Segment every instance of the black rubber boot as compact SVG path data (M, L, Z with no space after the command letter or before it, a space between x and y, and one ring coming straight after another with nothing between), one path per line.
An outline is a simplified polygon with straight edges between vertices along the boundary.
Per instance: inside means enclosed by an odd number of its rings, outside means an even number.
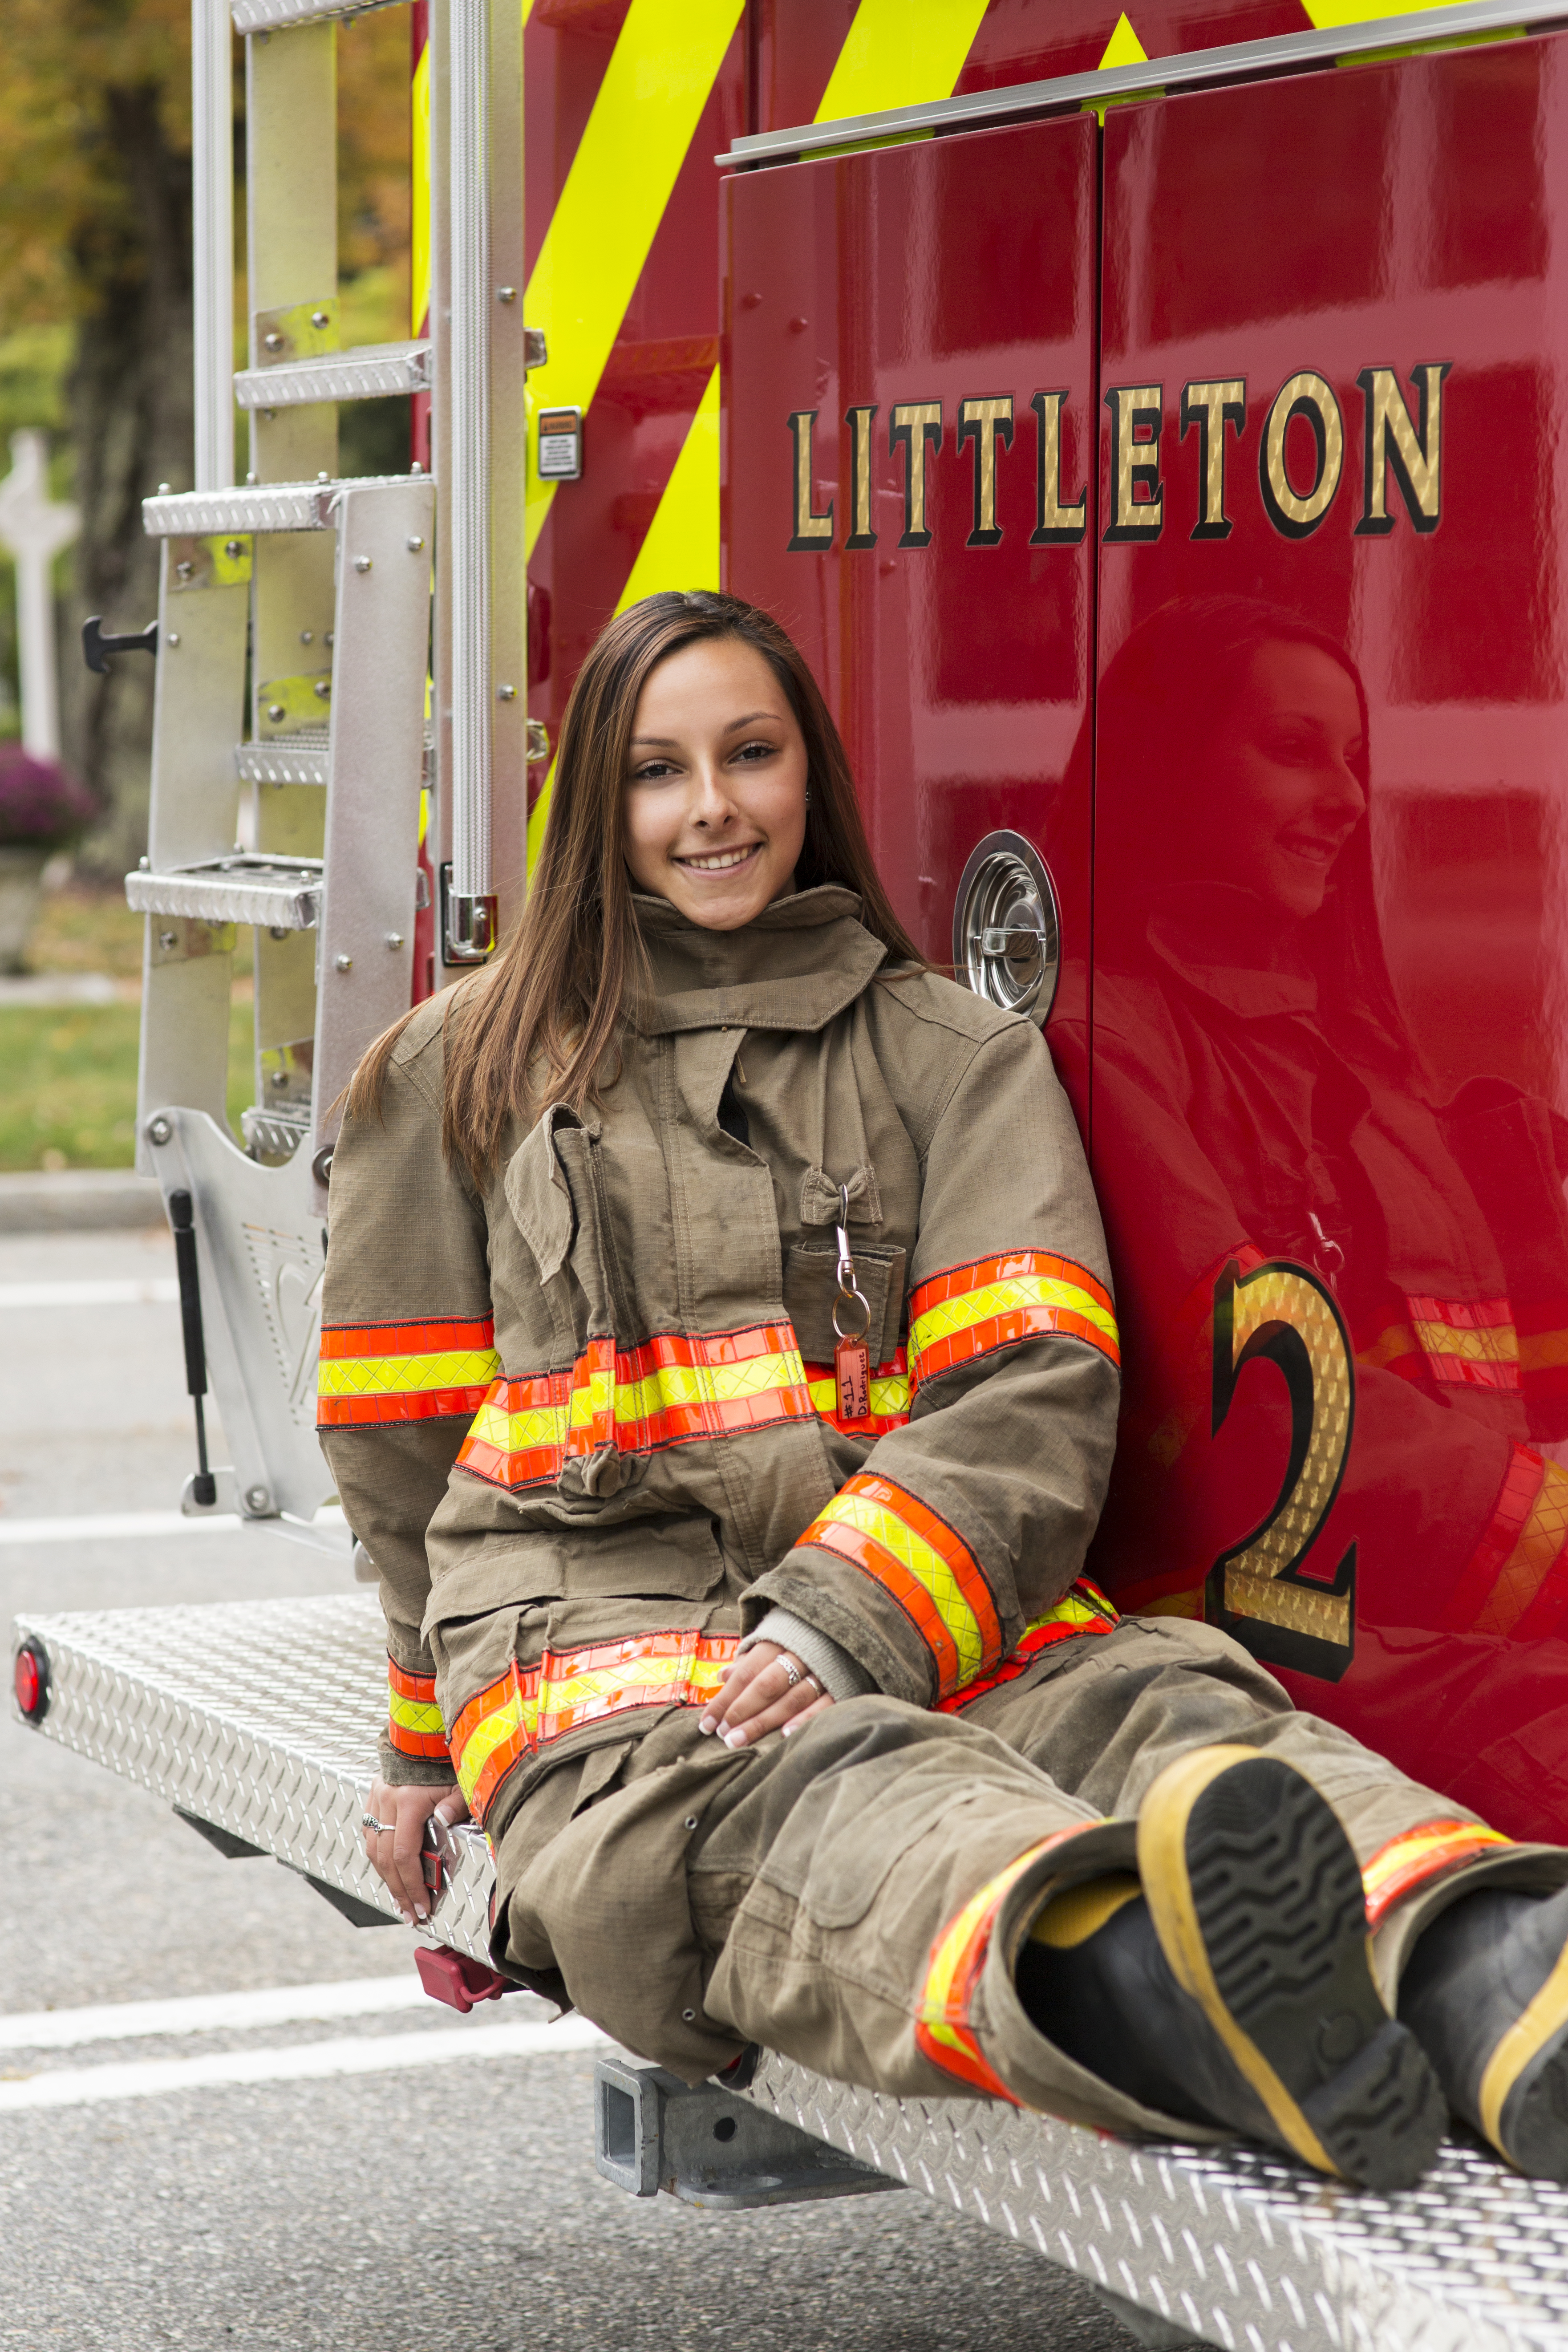
M1522 2174L1559 2181L1568 2180L1568 1888L1551 1897L1483 1888L1458 1899L1421 1934L1406 1968L1397 2000L1399 2015L1419 2039L1454 2108Z
M1383 2190L1412 2185L1432 2162L1447 2120L1442 2091L1414 2035L1386 2014L1371 1969L1361 1872L1336 1816L1303 1777L1279 1759L1228 1747L1197 1751L1160 1776L1139 1815L1138 1860L1143 1895L1100 1907L1047 1906L1019 1956L1019 1995L1040 2031L1074 2058L1141 2102L1278 2147L1320 2168Z

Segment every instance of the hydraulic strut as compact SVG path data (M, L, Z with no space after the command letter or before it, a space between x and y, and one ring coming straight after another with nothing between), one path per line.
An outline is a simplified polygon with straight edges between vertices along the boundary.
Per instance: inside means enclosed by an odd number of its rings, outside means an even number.
M216 1481L209 1469L204 1404L207 1387L196 1242L191 1193L181 1188L169 1195L167 1206L175 1248L188 1391L194 1402L198 1465L191 1494L196 1504L208 1507L217 1501Z

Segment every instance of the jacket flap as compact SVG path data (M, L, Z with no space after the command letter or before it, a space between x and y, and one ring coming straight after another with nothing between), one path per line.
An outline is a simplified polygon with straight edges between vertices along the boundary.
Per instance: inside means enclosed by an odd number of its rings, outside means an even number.
M504 1188L508 1207L537 1262L542 1281L548 1283L564 1264L575 1239L576 1217L572 1197L556 1150L555 1134L560 1126L577 1128L583 1124L565 1105L548 1106L511 1158L505 1173Z

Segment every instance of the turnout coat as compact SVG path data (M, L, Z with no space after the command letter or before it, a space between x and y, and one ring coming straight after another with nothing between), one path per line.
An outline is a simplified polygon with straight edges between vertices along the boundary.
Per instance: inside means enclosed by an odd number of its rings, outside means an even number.
M1102 1233L1076 1128L1038 1030L931 971L893 964L841 887L787 897L733 934L697 929L662 899L635 902L653 974L598 1106L581 1117L557 1103L514 1129L493 1176L479 1183L440 1146L444 1024L463 1019L462 996L421 1007L392 1055L381 1115L346 1121L334 1158L320 1386L321 1434L349 1521L377 1568L391 1654L383 1771L392 1781L458 1780L497 1843L529 1796L563 1759L636 1740L717 1689L740 1639L762 1625L802 1652L837 1696L875 1690L922 1708L950 1707L999 1680L1095 1606L1073 1591L1101 1503L1114 1440L1119 1356ZM832 1374L839 1187L870 1322L870 1412L845 1423Z

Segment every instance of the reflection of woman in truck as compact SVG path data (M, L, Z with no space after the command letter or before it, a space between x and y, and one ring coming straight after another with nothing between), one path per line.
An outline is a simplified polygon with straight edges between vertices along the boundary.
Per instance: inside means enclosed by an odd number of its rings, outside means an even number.
M1292 1683L1298 1696L1375 1732L1405 1766L1526 1834L1558 1836L1568 1819L1568 1738L1541 1721L1568 1703L1568 1652L1552 1636L1568 1605L1568 1475L1541 1450L1568 1436L1568 1388L1551 1340L1567 1318L1568 1251L1555 1119L1542 1104L1493 1076L1474 1076L1447 1101L1426 1073L1399 1009L1383 949L1373 887L1369 713L1359 676L1341 646L1272 606L1232 596L1168 604L1135 630L1108 667L1099 702L1094 1109L1097 1174L1131 1357L1116 1475L1093 1565L1123 1606L1199 1611L1212 1563L1268 1513L1289 1445L1284 1382L1249 1374L1224 1432L1211 1433L1213 1306L1221 1269L1283 1257L1331 1286L1357 1356L1354 1433L1338 1502L1308 1560L1325 1578L1356 1544L1354 1675ZM1071 1064L1083 1051L1080 1024L1052 1034Z
M371 1858L410 1916L426 1915L419 1839L430 1811L480 1821L497 1856L496 1964L694 2082L762 2042L837 2077L911 2095L996 2095L1121 2131L1259 2138L1356 2179L1393 2185L1420 2174L1454 2105L1525 2168L1568 2176L1568 1869L1559 1850L1516 1846L1309 1715L1215 1629L1116 1616L1080 1572L1110 1464L1119 1353L1099 1222L1077 1136L1038 1032L920 967L871 867L841 746L806 667L773 623L731 599L658 595L613 621L586 662L564 722L545 848L519 937L486 973L409 1016L358 1073L334 1165L321 1388L324 1440L350 1521L378 1567L391 1654L389 1727L366 1830Z

